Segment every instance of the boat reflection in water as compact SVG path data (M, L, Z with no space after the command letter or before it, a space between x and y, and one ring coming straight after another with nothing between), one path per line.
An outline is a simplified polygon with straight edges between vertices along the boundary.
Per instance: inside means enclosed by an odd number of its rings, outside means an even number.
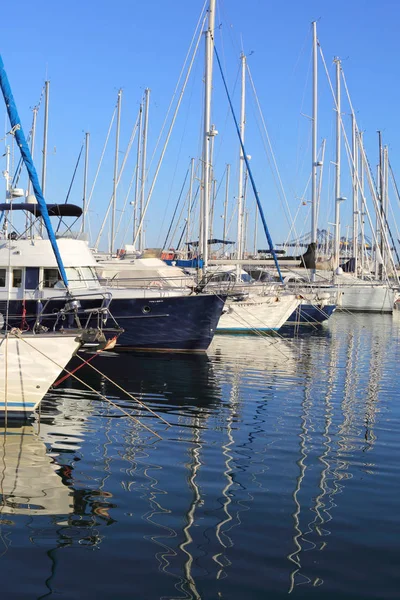
M319 565L319 571L332 580L335 567L329 560L329 549L334 552L340 538L351 541L351 535L347 530L346 519L342 511L349 507L345 492L352 493L355 484L350 483L354 476L363 473L363 478L372 480L367 492L372 496L372 502L376 502L376 490L372 479L376 472L374 459L367 454L373 450L377 437L374 428L380 409L380 394L385 375L384 371L393 331L390 317L386 319L386 327L381 327L372 330L368 327L371 317L358 315L350 330L338 336L341 321L334 321L333 339L330 344L307 360L303 360L306 376L301 414L299 418L298 449L298 474L292 496L294 504L293 521L294 531L292 552L288 554L288 559L293 565L290 575L289 592L293 592L297 586L323 586L326 580L316 574L315 564ZM345 581L339 583L337 589L345 589ZM342 513L335 525L336 511ZM352 559L349 555L349 573L351 569ZM354 580L354 592L358 586ZM380 317L380 326L385 318Z
M71 514L74 509L74 500L72 491L63 482L58 472L59 468L50 454L48 454L46 446L31 425L0 428L0 493L1 501L0 510L1 514L26 515L50 515Z
M2 516L1 534L6 541L17 531L34 557L40 556L29 540L48 545L42 566L46 576L41 581L37 596L49 591L76 598L84 588L87 600L95 599L99 589L110 591L109 597L177 598L264 598L268 591L280 599L290 592L303 598L314 594L332 597L368 597L354 573L359 573L385 549L389 564L394 564L393 517L397 509L396 458L384 449L393 442L386 417L399 350L391 342L399 332L391 318L360 316L351 321L345 315L334 316L330 326L296 337L216 336L207 356L147 354L97 357L93 362L103 376L85 365L78 376L115 402L112 407L95 393L83 392L80 383L70 379L44 398L36 436L45 448L42 460L63 500L59 508L65 512L36 519L25 515ZM112 378L171 423L170 428L111 384ZM6 506L41 504L17 490L18 501L9 498L13 494L11 477L5 489ZM381 569L369 574L370 597L382 597ZM117 404L161 434L159 440L117 410ZM12 564L13 545L1 559L3 568ZM69 575L83 557L85 566L76 579ZM370 515L380 514L378 529ZM388 501L388 490L396 491ZM387 517L382 506L390 507Z

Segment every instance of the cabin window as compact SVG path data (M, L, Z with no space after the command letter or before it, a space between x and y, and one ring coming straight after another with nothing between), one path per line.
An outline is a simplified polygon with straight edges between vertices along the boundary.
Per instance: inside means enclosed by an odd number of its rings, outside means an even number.
M234 280L233 274L224 272L220 273L218 273L213 275L211 279L211 282L229 282Z
M15 288L21 288L22 284L22 269L13 269L12 274L12 287Z
M92 268L90 267L82 267L81 270L83 277L84 281L88 283L89 282L98 281L97 277Z
M6 269L0 269L0 287L5 287L6 285Z
M70 287L80 287L81 277L80 273L79 273L78 269L70 267L66 268L66 272Z
M37 267L26 267L25 272L25 289L32 290L37 289L39 285L39 268Z
M43 272L44 276L44 280L43 285L44 288L53 288L61 278L59 272L57 268L45 268Z

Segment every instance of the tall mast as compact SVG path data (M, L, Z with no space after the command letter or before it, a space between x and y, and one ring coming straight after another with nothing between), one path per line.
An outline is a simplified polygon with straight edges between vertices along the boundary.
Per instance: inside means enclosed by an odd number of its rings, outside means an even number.
M45 81L45 94L44 117L43 145L42 175L42 180L41 185L43 196L45 196L46 190L46 181L47 159L47 148L48 126L49 98L50 81Z
M257 244L258 222L258 218L259 210L258 212L258 207L256 204L255 210L254 229L254 258L256 258L257 254Z
M186 227L186 250L188 253L190 237L191 213L192 197L193 193L194 171L194 165L195 159L191 157L190 176L189 190L188 201L188 207Z
M317 52L317 36L316 23L315 20L312 24L313 30L313 83L312 106L312 198L311 221L311 243L317 243L317 165L317 128L318 124L317 120L318 116L318 100L317 96L318 86L318 75Z
M139 233L138 240L139 251L143 252L144 246L144 241L143 228L144 224L142 221L143 217L144 203L145 191L146 169L147 140L148 130L149 99L150 93L150 89L146 87L145 91L144 104L144 120L143 129L142 152L141 177L140 206L140 216L139 218L142 223Z
M377 214L377 230L379 230L379 237L377 234L377 240L379 240L380 246L380 250L382 261L378 266L379 279L383 280L383 263L384 259L383 226L383 218L384 202L383 198L384 194L384 184L383 161L382 132L378 130L379 148L379 195L380 207L381 219Z
M89 158L89 151L90 133L86 131L85 136L85 159L84 168L83 191L83 203L82 224L81 231L84 232L85 230L85 217L86 213L87 191L88 168Z
M336 70L336 152L335 185L335 232L334 255L334 263L333 268L335 273L339 266L340 248L340 221L341 183L341 63L340 59L335 58Z
M45 197L46 189L47 153L48 122L49 102L49 94L50 82L45 80L45 92L44 121L43 140L43 144L42 171L42 179L41 183L42 193ZM43 221L41 221L39 227L40 235L43 235Z
M389 163L388 150L388 146L384 146L383 151L383 196L382 200L383 210L382 238L382 252L383 262L385 267L389 260L390 249L388 250L387 246L384 242L387 238L388 233L387 226L389 203L388 179Z
M36 105L33 109L33 118L32 122L31 139L31 145L30 152L31 150L32 161L34 158L35 143L36 131L36 127L38 108ZM27 195L31 195L31 182L29 178L28 184Z
M237 257L239 260L243 258L243 233L244 199L244 186L243 182L244 168L244 160L242 148L240 144L239 178L238 185L237 212L238 216L237 221ZM240 122L240 135L244 145L245 123L245 100L246 68L246 56L242 53L240 57L241 61L241 99Z
M139 112L138 133L137 155L135 181L134 211L133 236L133 242L134 244L137 235L138 215L139 188L140 182L140 171L141 149L142 121L143 110L143 106L144 105L140 104Z
M361 278L364 278L365 247L365 221L364 192L364 168L362 158L363 132L359 132L359 161L361 170L360 175L361 208L360 220L361 246L360 263L361 269Z
M215 125L211 125L210 144L209 167L209 204L210 202L209 211L209 229L208 236L210 240L213 236L212 233L213 229L214 209L216 186L216 181L214 177L213 161L214 153L215 137L217 133Z
M358 271L358 223L359 207L358 178L358 161L357 138L357 133L355 116L353 112L352 117L352 152L353 174L353 191L352 189L353 197L353 247L354 269L356 275Z
M38 106L33 107L33 116L31 134L31 146L30 150L31 152L32 160L34 160L35 141L36 135L36 126L38 110ZM33 218L31 214L27 215L26 228L29 222L29 234L32 238L32 228ZM31 195L32 185L29 177L27 192L27 196Z
M204 132L203 145L202 168L202 191L201 198L200 239L204 270L208 265L208 242L209 220L210 190L210 144L212 135L211 130L211 102L213 61L214 39L215 7L215 0L210 0L208 12L208 27L205 33L205 85L204 108Z
M117 121L116 132L115 153L114 166L113 189L112 207L111 226L110 238L109 247L109 252L111 256L114 246L115 230L116 208L117 193L118 177L118 162L119 148L120 126L121 108L122 92L121 88L118 93L117 108Z
M225 193L224 212L223 233L223 241L226 242L227 234L227 220L228 212L229 190L230 168L230 164L226 164L226 180Z

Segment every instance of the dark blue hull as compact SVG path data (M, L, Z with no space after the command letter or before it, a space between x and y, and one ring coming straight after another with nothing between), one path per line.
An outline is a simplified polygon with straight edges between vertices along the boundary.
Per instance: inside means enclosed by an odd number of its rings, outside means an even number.
M125 330L118 338L117 348L122 350L126 349L143 350L206 351L211 342L224 306L224 300L214 295L193 295L174 297L113 299L110 307L113 316L119 325ZM23 318L23 310L22 301L10 301L8 322L11 326L23 329L27 327L32 328L35 322L37 306L36 301L26 300L25 305L26 314ZM64 299L53 301L46 311L47 315L41 322L43 326L52 327L55 319L50 313L64 305ZM95 301L81 300L82 309L91 308ZM69 325L67 321L63 323L65 329ZM113 324L108 320L108 327ZM82 314L82 323L84 318Z
M316 324L324 322L332 315L336 308L336 305L326 305L326 306L307 304L300 304L286 322L286 324Z

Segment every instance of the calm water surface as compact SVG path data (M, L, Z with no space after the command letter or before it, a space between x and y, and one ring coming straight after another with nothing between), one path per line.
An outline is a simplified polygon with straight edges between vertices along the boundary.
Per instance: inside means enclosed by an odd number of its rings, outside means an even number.
M93 364L170 422L169 428L87 366L78 373L83 380L163 437L159 439L77 382L68 381L48 395L42 404L40 419L27 426L0 430L0 569L3 576L3 598L12 599L64 598L69 599L227 599L234 600L294 597L301 598L399 598L400 499L400 350L399 345L400 321L395 316L335 315L327 326L278 337L217 336L206 356L173 355L109 356L96 358Z

